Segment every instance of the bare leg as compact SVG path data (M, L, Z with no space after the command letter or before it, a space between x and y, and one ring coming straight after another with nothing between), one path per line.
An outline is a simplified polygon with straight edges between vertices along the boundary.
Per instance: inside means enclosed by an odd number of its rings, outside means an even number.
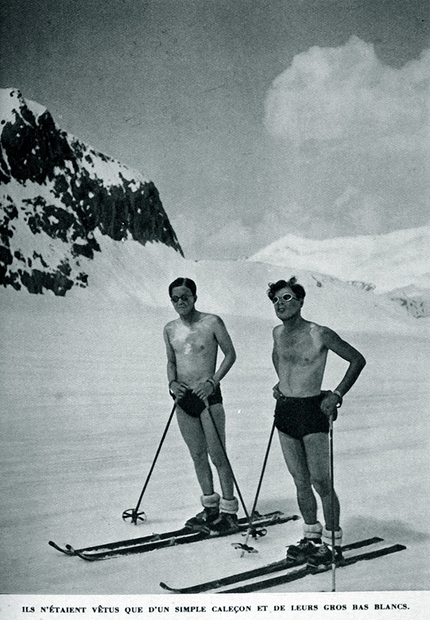
M234 498L234 483L230 468L224 452L226 448L225 425L225 413L222 404L215 404L210 407L211 417L206 409L201 415L201 420L208 448L209 454L213 463L217 470L221 487L223 498L228 500ZM222 447L220 444L218 433L222 441ZM216 430L214 427L211 416L216 425Z
M301 440L295 439L280 431L278 431L282 452L289 471L293 478L296 488L298 505L301 513L306 524L311 525L317 523L317 502L312 488L310 472L308 467L306 454L304 445Z
M205 434L201 420L201 418L195 418L187 414L179 407L177 407L177 418L180 431L191 455L199 484L204 495L210 495L214 493L213 482L213 476L208 457L208 449Z
M339 530L340 505L336 493L334 499L334 514L332 514L331 493L331 485L329 459L329 442L328 435L324 433L313 433L304 437L303 441L312 484L321 499L326 528L331 531Z

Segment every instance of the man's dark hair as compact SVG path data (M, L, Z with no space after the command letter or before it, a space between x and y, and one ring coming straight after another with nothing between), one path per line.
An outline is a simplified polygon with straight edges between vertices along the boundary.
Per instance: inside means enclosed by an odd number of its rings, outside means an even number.
M196 295L196 291L197 289L196 284L192 279L183 277L180 277L176 279L169 285L169 295L171 298L173 289L176 287L184 286L188 288L195 297Z
M271 301L275 296L277 291L281 290L282 288L289 287L293 292L296 297L300 300L304 299L306 295L305 290L302 285L298 284L295 275L287 281L283 280L279 280L274 283L269 283L269 288L267 294Z

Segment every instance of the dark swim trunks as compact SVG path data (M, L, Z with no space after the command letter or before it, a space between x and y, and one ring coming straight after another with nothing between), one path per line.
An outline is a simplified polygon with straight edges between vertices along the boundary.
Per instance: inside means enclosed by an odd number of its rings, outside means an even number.
M178 404L184 412L193 417L199 417L202 412L206 407L204 401L194 394L191 389L188 389L182 397L178 400ZM213 393L209 395L208 400L209 407L216 404L222 404L223 400L219 384L215 389Z
M306 435L314 433L329 433L329 421L327 417L320 409L320 405L324 397L323 393L312 397L288 397L281 395L277 400L275 411L275 425L278 430L296 439L301 439Z

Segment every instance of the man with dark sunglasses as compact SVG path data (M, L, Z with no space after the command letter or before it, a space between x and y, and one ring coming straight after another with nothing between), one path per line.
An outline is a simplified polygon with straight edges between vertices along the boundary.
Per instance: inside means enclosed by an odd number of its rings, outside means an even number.
M204 529L213 536L238 531L237 519L238 501L234 494L234 483L225 448L225 415L220 386L220 382L234 364L236 356L233 344L222 319L215 315L198 311L195 307L197 298L195 282L188 278L178 278L169 285L169 293L172 304L179 317L165 325L164 332L167 356L167 372L170 393L177 403L177 419L181 434L190 452L202 493L201 499L203 510L186 522L186 526L195 529ZM215 491L212 471L209 460L209 455L217 471L222 493L222 497ZM218 348L224 353L224 358L217 369Z
M275 313L282 323L273 329L273 347L272 360L279 379L273 390L276 401L275 421L285 462L296 486L298 505L304 521L304 535L298 544L287 547L287 559L308 563L310 567L315 568L332 563L332 541L335 540L335 556L341 561L342 530L339 523L340 508L336 493L332 498L329 458L329 419L335 420L344 396L356 381L366 362L360 352L343 340L331 329L306 320L300 315L306 293L295 277L287 281L283 280L269 284L268 296L274 305ZM333 391L321 391L327 356L329 349L347 361L349 365L341 381ZM324 528L317 518L317 504L314 488L321 499L325 523Z

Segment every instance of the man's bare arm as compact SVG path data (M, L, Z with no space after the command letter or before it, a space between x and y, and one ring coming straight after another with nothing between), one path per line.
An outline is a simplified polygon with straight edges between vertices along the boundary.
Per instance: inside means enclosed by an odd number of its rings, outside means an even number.
M193 390L194 393L204 400L212 393L218 383L220 382L230 369L236 360L236 353L232 341L222 320L217 315L212 315L211 319L212 323L211 324L213 331L213 336L224 355L224 358L218 369L215 371L214 375L196 386Z
M279 379L279 370L278 372L279 364L279 357L276 344L275 331L274 329L273 332L273 339L272 358L272 362ZM279 380L273 387L273 394L274 398L279 398L280 393L279 390Z
M174 351L171 345L167 328L165 327L163 331L163 335L166 347L167 361L167 377L170 391L174 393L177 396L181 396L185 391L187 387L186 384L177 381L177 375L176 356Z
M342 403L343 396L350 390L358 378L366 363L364 356L357 350L348 343L340 338L338 334L328 328L322 328L322 338L324 345L342 358L349 362L348 368L343 378L334 391L327 394L321 403L321 409L328 417L332 416L334 421L337 417L337 406Z
M220 317L215 317L214 328L214 335L219 346L224 355L224 358L222 362L212 378L218 384L225 376L231 368L236 360L236 354L233 343L224 323Z
M349 366L344 376L336 389L343 396L350 390L358 378L366 363L364 356L360 352L347 342L341 339L337 333L330 329L324 328L322 333L324 345L342 358L349 362Z
M273 339L272 358L272 362L277 374L279 375L278 371L279 363L279 356L277 350L275 335L275 330L273 330Z

